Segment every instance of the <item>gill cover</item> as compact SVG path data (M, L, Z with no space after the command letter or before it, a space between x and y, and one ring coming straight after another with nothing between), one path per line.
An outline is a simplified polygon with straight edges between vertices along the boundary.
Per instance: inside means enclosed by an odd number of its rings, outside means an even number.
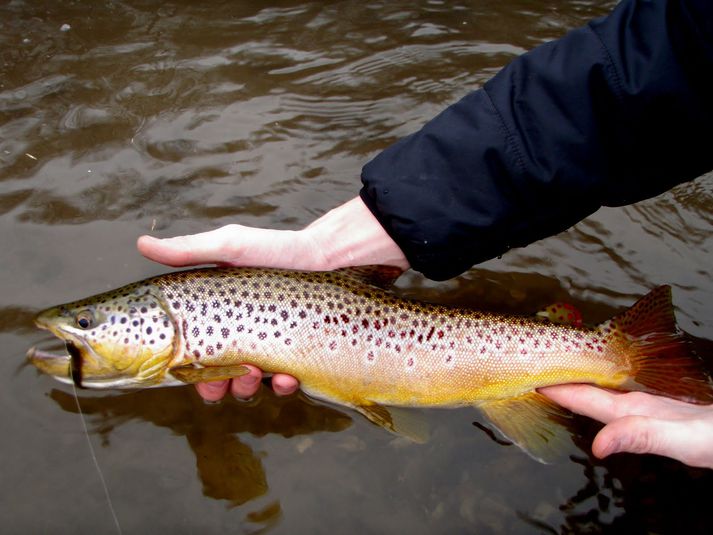
M166 370L173 356L175 333L173 322L158 296L159 290L154 287L145 285L130 285L120 289L48 309L40 313L35 320L38 326L49 330L66 343L72 365L67 366L67 356L53 356L57 360L53 362L50 355L36 350L28 357L38 368L53 375L58 379L67 381L71 379L79 386L98 388L116 388L157 386L164 383Z

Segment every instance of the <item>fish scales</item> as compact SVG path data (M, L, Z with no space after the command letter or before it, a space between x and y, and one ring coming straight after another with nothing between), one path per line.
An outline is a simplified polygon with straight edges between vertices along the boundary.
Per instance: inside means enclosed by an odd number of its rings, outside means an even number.
M524 375L533 378L526 388L567 377L571 380L582 379L582 357L588 360L592 381L626 372L627 367L616 354L616 347L594 330L547 324L536 319L515 318L400 299L391 293L344 274L329 272L302 273L272 270L239 269L225 270L218 276L212 271L196 271L162 277L154 282L161 287L183 344L182 357L206 365L240 361L254 364L268 371L290 373L301 379L302 386L310 395L339 401L344 391L352 392L353 402L365 399L389 405L409 405L419 400L433 406L452 406L470 404L477 400L521 393Z
M394 269L374 266L351 270L312 272L250 268L205 268L162 275L86 299L44 310L35 321L66 342L70 357L32 349L27 354L33 365L59 379L95 388L128 388L162 386L231 378L248 372L242 364L253 364L266 371L293 374L310 396L354 408L383 428L421 441L425 435L418 422L397 407L454 407L468 405L479 406L497 428L537 460L548 461L564 447L568 414L535 391L541 386L577 382L627 390L643 390L691 402L711 403L713 395L710 378L675 325L669 286L658 287L621 314L594 328L560 324L537 317L514 317L403 299L381 287L396 275ZM549 315L573 316L565 306L554 306Z

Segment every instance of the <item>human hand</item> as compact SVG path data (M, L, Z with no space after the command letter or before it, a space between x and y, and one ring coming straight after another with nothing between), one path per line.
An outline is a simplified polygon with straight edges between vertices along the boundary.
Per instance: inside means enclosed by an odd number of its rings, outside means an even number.
M275 230L229 225L204 233L165 239L141 236L137 243L138 250L149 259L175 267L208 264L312 270L330 270L342 267L376 264L385 264L407 269L409 265L403 253L358 197L326 214L301 231ZM246 365L251 373L232 380L197 384L198 393L207 401L218 401L229 391L238 398L251 398L261 386L262 372L254 366ZM293 376L275 373L272 378L273 390L279 395L289 395L298 389L299 383Z
M568 384L537 389L541 393L569 410L598 420L606 424L596 436L592 446L592 453L600 459L615 453L622 452L658 454L672 458L694 467L713 468L713 405L696 405L641 392L613 392L585 384Z
M219 401L229 392L235 397L241 399L249 399L255 395L260 388L263 375L262 371L253 365L245 364L243 365L250 370L250 373L234 379L229 380L202 383L195 385L200 396L205 400L211 402ZM285 374L274 374L272 377L272 389L279 396L286 396L291 394L298 390L299 386L299 381L292 376Z

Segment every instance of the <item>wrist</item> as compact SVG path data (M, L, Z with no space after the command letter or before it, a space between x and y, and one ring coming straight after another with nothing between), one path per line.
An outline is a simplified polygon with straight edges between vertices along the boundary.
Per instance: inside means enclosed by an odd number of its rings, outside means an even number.
M318 219L301 231L313 250L316 269L332 270L344 267L375 264L382 264L395 266L405 270L409 268L409 264L404 254L359 197L357 197L334 209Z

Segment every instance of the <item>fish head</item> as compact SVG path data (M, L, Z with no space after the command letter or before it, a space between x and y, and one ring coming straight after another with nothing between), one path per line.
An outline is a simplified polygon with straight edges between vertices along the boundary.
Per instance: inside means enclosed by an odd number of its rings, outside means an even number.
M67 354L57 354L33 348L28 353L28 358L37 368L61 381L91 388L124 388L156 386L170 382L166 372L174 355L177 337L173 319L161 298L157 288L145 285L132 285L82 300L50 308L39 313L35 319L36 326L51 332L66 344Z

